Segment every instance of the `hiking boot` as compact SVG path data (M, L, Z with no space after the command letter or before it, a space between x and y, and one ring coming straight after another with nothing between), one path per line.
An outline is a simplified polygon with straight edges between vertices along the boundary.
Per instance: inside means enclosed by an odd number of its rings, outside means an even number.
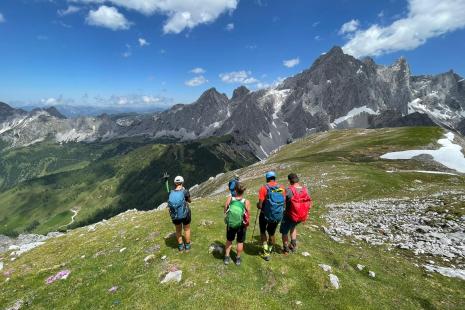
M182 243L180 244L178 244L178 250L179 252L183 252L184 250L184 244Z
M289 247L292 253L295 253L297 250L297 246L296 241L292 241Z
M283 253L284 255L288 255L290 251L290 250L289 246L285 245L283 247Z
M236 260L235 264L238 266L242 265L241 264L241 257L237 257Z
M191 244L189 243L185 243L184 247L185 245L185 251L186 253L190 252L191 246Z
M270 261L271 257L269 253L265 253L263 257L265 261Z
M230 260L230 256L225 256L224 259L224 263L225 265L229 265L231 258Z

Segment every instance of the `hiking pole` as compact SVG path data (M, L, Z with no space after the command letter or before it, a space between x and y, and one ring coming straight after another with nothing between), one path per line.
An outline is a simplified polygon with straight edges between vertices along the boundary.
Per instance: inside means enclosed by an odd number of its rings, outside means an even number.
M252 235L252 243L254 239L254 234L258 218L258 216L261 210L260 211L257 207L257 212L255 221Z
M169 180L169 174L166 172L165 172L162 178L165 182L166 189L168 193L170 192L168 178Z

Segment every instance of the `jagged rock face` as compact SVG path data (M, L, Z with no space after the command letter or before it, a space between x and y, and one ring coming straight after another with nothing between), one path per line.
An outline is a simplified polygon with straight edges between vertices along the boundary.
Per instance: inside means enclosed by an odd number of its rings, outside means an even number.
M393 110L387 110L378 115L371 115L369 119L369 128L375 128L398 127L426 126L434 126L438 125L427 115L416 112L403 116L400 112Z
M54 137L58 142L106 140L119 137L146 136L154 138L167 137L186 140L215 135L233 134L237 140L246 141L260 158L264 158L272 151L293 138L299 138L311 132L324 131L333 128L371 128L441 124L464 132L465 106L465 80L452 71L434 76L412 76L407 62L403 57L390 66L377 65L371 57L360 60L343 53L341 48L335 47L318 58L311 67L271 88L252 91L243 86L236 89L230 99L213 88L205 91L197 101L189 105L176 105L166 111L149 115L83 117L76 119L66 119L54 110L39 110L31 114L13 109L4 104L0 104L0 138L16 146L33 143L47 136Z
M465 119L463 119L457 126L457 130L464 136L465 136Z
M227 96L218 92L214 87L203 93L199 99L194 104L188 105L178 105L167 111L161 113L154 118L155 122L154 135L157 136L171 135L175 136L181 132L181 138L189 137L194 138L210 135L215 129L219 128L224 121L228 118L230 112L228 106L229 100Z

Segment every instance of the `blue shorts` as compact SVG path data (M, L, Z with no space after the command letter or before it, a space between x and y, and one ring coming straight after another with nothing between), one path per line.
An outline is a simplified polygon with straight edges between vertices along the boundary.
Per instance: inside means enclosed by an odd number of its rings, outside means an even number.
M284 235L287 235L291 229L293 229L301 222L293 222L288 216L284 215L283 219L280 226L280 233Z

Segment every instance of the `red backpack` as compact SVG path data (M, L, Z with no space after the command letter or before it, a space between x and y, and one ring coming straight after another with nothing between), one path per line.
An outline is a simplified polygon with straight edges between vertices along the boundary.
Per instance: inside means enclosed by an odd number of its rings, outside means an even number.
M309 211L312 205L312 200L308 193L306 188L302 187L300 191L298 192L297 188L293 186L288 187L292 192L293 195L290 201L290 205L286 212L290 219L294 222L305 222L307 219Z

